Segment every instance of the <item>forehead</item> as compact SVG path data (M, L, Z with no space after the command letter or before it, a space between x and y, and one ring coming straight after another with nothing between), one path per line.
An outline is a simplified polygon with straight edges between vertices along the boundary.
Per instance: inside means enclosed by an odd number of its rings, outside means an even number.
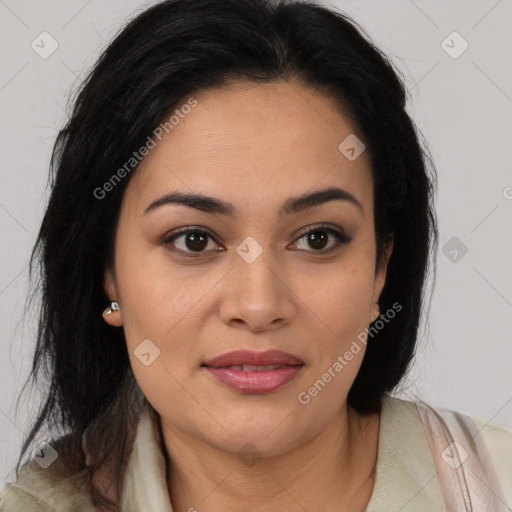
M268 207L271 198L284 198L331 186L341 187L357 197L367 211L373 201L371 175L368 155L364 152L354 160L350 160L338 147L348 137L354 137L355 128L345 116L332 98L295 82L262 83L236 83L225 87L205 90L193 95L195 106L188 108L175 107L166 119L174 113L173 123L146 156L132 178L125 192L125 201L131 209L141 213L150 202L163 194L178 190L185 192L201 192L208 195L226 198L240 206L254 210ZM190 98L185 98L181 106L185 105Z

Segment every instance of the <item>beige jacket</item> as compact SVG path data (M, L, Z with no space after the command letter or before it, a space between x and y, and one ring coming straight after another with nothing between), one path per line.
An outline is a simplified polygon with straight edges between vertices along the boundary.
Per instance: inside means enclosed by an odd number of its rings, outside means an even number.
M507 512L512 510L512 427L490 424L456 412L430 409L422 404L386 397L383 403L379 435L378 458L374 490L366 512ZM121 512L172 512L166 480L166 467L156 412L147 402L139 423L126 473L121 505ZM8 484L0 494L0 512L95 512L87 491L81 479L67 474L58 459L45 470L32 460L24 466L16 484Z

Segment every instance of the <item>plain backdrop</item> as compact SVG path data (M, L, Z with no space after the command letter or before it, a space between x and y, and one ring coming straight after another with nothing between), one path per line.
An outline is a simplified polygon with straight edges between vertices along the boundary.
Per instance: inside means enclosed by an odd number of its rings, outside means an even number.
M512 313L512 176L510 158L512 123L512 2L508 0L391 0L333 1L329 4L352 16L403 73L411 95L408 110L427 140L438 174L437 208L440 232L437 275L429 318L424 320L416 361L398 396L422 398L438 407L454 409L495 423L512 424L512 338L510 334ZM29 371L34 347L36 321L31 315L21 324L28 284L27 263L48 199L47 179L50 154L57 132L66 119L70 94L85 76L104 46L125 22L151 2L131 0L0 0L0 48L1 164L0 213L1 238L0 265L0 379L0 479L10 482L24 433L41 400L36 390L16 411L15 401Z

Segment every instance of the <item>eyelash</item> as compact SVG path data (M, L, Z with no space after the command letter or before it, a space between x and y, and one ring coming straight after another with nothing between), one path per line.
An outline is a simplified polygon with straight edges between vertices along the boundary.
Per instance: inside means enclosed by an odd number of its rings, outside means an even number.
M323 231L335 237L335 242L330 248L323 250L305 250L308 252L317 253L323 255L329 254L336 250L342 246L348 244L352 239L347 236L341 231L332 228L325 225L315 225L302 232L295 241L296 242L312 232L319 231ZM186 227L188 228L180 228L162 241L163 245L168 246L178 238L189 233L195 233L204 234L211 238L217 245L218 243L210 232L202 228ZM180 249L172 249L168 247L170 251L178 253L186 257L196 258L210 251L201 251L197 252L191 251L184 251Z

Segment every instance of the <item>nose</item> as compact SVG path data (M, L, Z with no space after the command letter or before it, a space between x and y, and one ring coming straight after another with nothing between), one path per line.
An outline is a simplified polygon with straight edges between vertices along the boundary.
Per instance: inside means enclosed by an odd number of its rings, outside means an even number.
M291 284L287 274L278 268L275 261L271 261L270 251L264 251L256 260L249 263L241 257L236 256L233 267L222 282L224 287L220 309L221 320L228 326L258 332L278 329L291 322L296 312L296 299L293 293Z

